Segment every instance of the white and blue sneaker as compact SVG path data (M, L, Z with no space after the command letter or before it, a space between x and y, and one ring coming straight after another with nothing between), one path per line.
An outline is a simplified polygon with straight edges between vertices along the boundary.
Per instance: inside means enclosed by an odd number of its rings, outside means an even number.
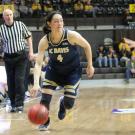
M23 113L24 107L23 106L19 106L17 107L16 108L16 112L19 113Z
M49 129L50 123L50 119L49 117L46 123L39 126L38 129L40 131L47 131Z
M60 101L58 114L58 118L61 120L63 120L64 119L66 115L66 111L63 100L64 98L64 96L61 96L59 101Z

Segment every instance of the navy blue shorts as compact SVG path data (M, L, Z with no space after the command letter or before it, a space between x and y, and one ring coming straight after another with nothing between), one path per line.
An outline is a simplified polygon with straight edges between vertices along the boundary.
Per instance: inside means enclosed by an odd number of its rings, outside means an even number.
M75 98L77 94L77 92L80 82L82 71L81 67L79 67L75 69L69 74L65 75L59 74L56 72L52 70L48 67L46 71L45 79L42 84L42 88L47 89L56 90L57 85L58 86L62 86L64 89L64 95L70 97Z

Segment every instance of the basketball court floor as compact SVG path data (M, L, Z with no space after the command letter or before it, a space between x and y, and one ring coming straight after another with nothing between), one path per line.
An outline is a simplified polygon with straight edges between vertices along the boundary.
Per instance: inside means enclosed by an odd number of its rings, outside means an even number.
M125 84L122 80L88 80L86 81L81 81L79 96L77 97L74 109L67 112L66 118L61 122L57 117L58 108L59 104L58 105L59 98L62 94L62 90L55 93L52 101L50 111L51 123L49 131L38 131L37 128L39 126L31 124L27 117L27 112L29 107L34 104L39 102L40 98L30 99L25 104L25 109L23 114L15 113L7 113L5 108L0 110L0 135L135 135L135 80L131 80L129 84Z

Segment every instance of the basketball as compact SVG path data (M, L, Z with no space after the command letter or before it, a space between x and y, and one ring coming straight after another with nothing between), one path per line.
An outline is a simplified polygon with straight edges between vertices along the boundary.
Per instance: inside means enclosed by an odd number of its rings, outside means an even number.
M46 122L48 119L48 114L49 114L48 110L44 105L40 104L37 104L33 105L33 106L29 108L28 113L28 118L31 123L35 124L39 125L37 124L42 124L46 123Z

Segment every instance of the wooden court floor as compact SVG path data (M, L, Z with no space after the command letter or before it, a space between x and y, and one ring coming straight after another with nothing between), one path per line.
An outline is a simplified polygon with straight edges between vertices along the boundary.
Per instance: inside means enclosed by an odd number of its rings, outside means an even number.
M57 117L58 106L58 102L59 96L63 93L59 91L55 93L53 98L52 101L50 111L51 123L49 131L38 131L37 129L37 125L34 125L29 122L27 118L27 111L30 106L34 104L39 102L40 99L33 99L25 104L25 108L24 113L20 114L16 113L13 114L5 112L5 109L0 110L0 135L135 135L135 114L134 110L130 112L114 113L111 111L114 109L134 109L135 107L135 89L123 88L111 88L104 87L100 88L97 88L81 89L79 93L79 96L76 101L75 106L72 110L67 112L66 118L62 121L60 121Z

